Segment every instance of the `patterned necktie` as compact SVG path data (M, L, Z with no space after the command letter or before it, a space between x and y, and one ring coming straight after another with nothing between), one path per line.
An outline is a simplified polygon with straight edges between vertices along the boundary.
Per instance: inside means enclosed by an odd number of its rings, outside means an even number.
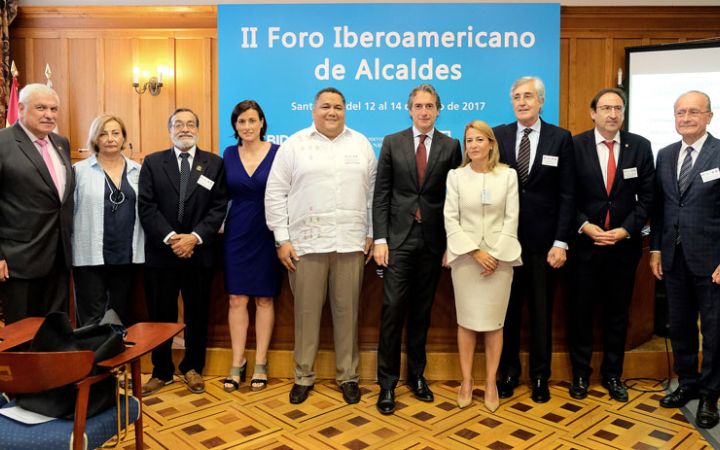
M424 180L425 173L427 164L427 151L424 142L427 137L424 133L419 136L419 143L416 152L416 163L418 182L419 187L422 187ZM415 217L418 222L421 222L422 216L419 206L415 213Z
M517 160L517 170L522 184L526 184L529 174L530 148L530 143L528 135L533 131L530 127L523 130L523 136L520 143Z
M685 158L683 160L678 178L678 183L680 195L683 195L688 186L690 179L690 173L692 166L692 152L695 150L691 147L687 147L686 152Z
M60 182L50 155L49 150L48 141L45 139L39 139L34 142L40 146L41 154L57 190L59 195L61 194L61 189Z
M610 194L615 177L616 173L616 164L614 154L614 141L607 140L603 142L609 150L609 155L607 165L607 173L606 188L608 195ZM604 224L606 230L610 230L610 211L609 207L606 215Z
M188 159L190 155L185 152L180 154L181 161L180 166L180 183L179 192L178 215L178 220L181 224L184 216L185 198L186 194L189 180L190 168Z

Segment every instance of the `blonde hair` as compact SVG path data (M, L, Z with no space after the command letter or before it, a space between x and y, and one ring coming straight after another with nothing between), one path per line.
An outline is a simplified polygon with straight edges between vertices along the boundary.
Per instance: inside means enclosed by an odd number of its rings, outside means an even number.
M117 122L120 126L123 137L123 142L121 148L122 151L126 148L127 138L127 132L123 121L117 116L109 114L102 114L93 120L89 130L87 142L87 147L97 154L99 151L98 143L99 137L104 131L106 124L112 121Z
M490 150L489 150L487 166L488 171L493 171L497 166L506 166L499 162L499 147L492 128L485 122L480 120L473 120L466 125L463 136L463 159L461 165L462 168L470 163L470 159L467 153L465 141L468 130L472 128L480 132L483 136L489 140L490 144Z

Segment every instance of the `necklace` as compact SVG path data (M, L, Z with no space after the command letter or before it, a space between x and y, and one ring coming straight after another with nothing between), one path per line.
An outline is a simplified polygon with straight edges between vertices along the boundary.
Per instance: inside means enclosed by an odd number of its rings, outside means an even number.
M112 183L110 182L108 174L105 171L105 180L108 187L110 189L109 200L111 204L111 212L115 213L120 205L123 204L126 198L124 192L121 191L122 185L122 178L121 176L119 188L113 189Z

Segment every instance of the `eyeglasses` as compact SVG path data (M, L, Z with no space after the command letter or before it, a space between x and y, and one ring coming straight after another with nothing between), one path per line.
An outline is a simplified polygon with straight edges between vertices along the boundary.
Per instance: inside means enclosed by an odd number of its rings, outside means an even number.
M623 113L625 108L621 105L601 105L603 106L598 106L597 105L596 110L604 113L608 113L612 111L614 111L618 113Z
M526 100L524 101L530 100L536 97L536 94L531 92L525 92L527 93L519 94L515 94L512 98L513 101L517 101Z
M690 117L697 117L703 114L711 112L709 111L702 111L695 109L685 110L687 109L682 109L674 112L674 115L679 118L681 117L685 117L687 115Z
M197 128L197 124L194 122L185 122L177 121L172 124L173 129L177 131L184 129L182 128L186 128L191 131L198 129Z

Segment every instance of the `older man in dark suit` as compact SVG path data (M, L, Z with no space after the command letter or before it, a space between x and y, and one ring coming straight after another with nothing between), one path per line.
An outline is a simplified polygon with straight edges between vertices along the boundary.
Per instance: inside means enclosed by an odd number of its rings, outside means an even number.
M595 127L574 137L576 180L576 233L571 252L572 294L568 303L568 343L573 372L573 381L568 391L573 398L582 399L587 396L593 340L593 313L596 306L603 308L603 331L604 353L601 368L602 383L614 400L628 402L628 393L621 380L629 308L634 286L636 268L642 253L642 230L649 216L654 190L654 164L650 142L641 136L621 130L624 120L625 94L617 88L601 89L590 102L590 111Z
M69 294L69 270L71 265L70 237L72 224L74 179L70 159L70 145L67 139L53 132L56 127L60 101L55 91L43 84L29 84L19 92L19 120L13 127L0 130L0 294L6 323L11 323L28 316L43 316L52 311L67 311Z
M462 156L458 140L449 137L434 128L441 107L440 98L432 86L424 84L413 89L409 96L408 107L413 123L412 127L384 138L378 165L373 204L373 225L375 241L374 259L379 266L384 267L384 292L378 353L378 379L381 389L376 406L382 414L392 414L395 408L394 391L400 375L400 353L403 328L407 320L407 351L408 383L417 399L429 402L435 399L424 378L426 359L425 347L432 305L446 246L443 213L446 190L446 179L448 171L459 166Z
M667 408L680 408L692 399L700 398L695 422L701 428L712 428L718 424L717 400L720 393L720 259L720 141L706 131L713 116L709 95L698 91L689 91L678 98L674 105L675 127L683 139L660 150L657 159L655 208L652 215L651 270L658 279L665 279L668 300L670 333L674 357L674 369L678 375L679 387L660 400L660 405ZM702 332L702 366L698 374L699 331L697 325L699 313Z
M146 297L151 322L176 322L178 317L178 294L182 293L185 328L185 355L179 367L189 390L194 393L204 393L204 383L201 375L205 362L208 316L212 275L213 249L215 238L225 216L227 201L226 185L222 159L217 155L197 148L199 119L193 111L182 108L176 110L168 119L168 128L174 147L146 156L141 170L139 184L139 216L146 235L145 252L146 260L145 271ZM152 353L153 370L152 377L143 387L143 394L150 394L173 381L174 367L171 352L171 342L167 341Z
M532 400L540 404L550 400L548 385L551 369L552 341L552 316L556 271L564 265L575 217L574 194L574 169L572 136L568 131L543 121L540 116L545 97L545 86L537 77L523 77L514 82L510 94L517 121L494 128L500 151L500 159L518 172L520 193L520 212L518 234L523 251L522 258L524 265L515 268L503 337L504 344L499 370L498 391L501 398L512 397L514 388L518 385L521 368L519 355L522 304L527 296L530 316L530 376L532 384Z

